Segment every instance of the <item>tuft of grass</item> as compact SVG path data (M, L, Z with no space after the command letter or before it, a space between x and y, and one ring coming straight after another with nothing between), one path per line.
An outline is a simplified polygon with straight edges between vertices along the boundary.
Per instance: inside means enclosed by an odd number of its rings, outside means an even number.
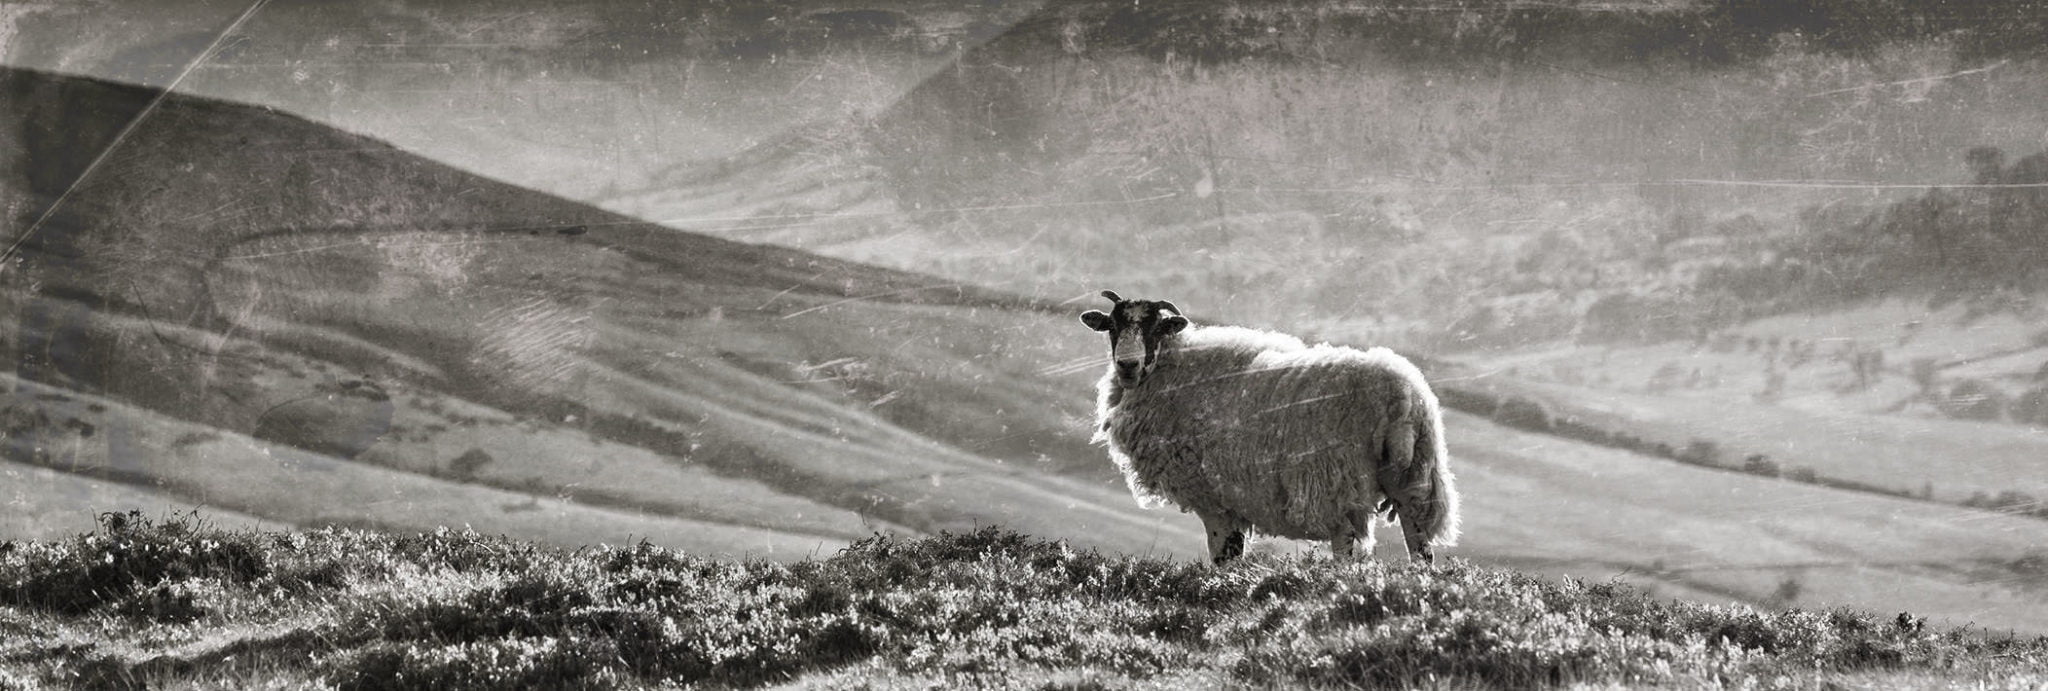
M923 538L872 537L826 559L787 564L709 560L643 544L565 551L457 530L405 536L337 529L297 532L222 532L190 516L155 521L132 514L108 514L93 534L0 549L0 686L29 688L40 684L288 686L313 682L345 689L627 688L674 684L745 687L787 683L840 686L892 679L902 684L1058 688L1202 685L1540 687L1579 684L1809 686L1831 677L1932 679L2047 678L2048 640L1999 639L1978 632L1932 631L1908 614L1886 619L1855 612L1772 611L1656 600L1621 584L1560 583L1453 560L1439 566L1255 557L1224 567L1100 554L995 528Z
M70 542L20 545L9 543L6 565L31 564L34 568L10 570L0 581L0 603L29 610L70 615L83 614L110 604L115 611L155 618L189 621L203 613L193 602L187 585L198 580L246 584L270 571L266 553L249 539L209 529L198 519L153 522L137 512L101 514L98 518L100 529Z

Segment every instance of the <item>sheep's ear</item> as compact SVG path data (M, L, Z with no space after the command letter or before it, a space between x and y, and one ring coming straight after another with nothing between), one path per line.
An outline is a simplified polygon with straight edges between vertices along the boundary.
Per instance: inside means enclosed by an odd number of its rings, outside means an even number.
M1168 335L1180 332L1188 326L1190 322L1187 318L1178 315L1175 315L1162 319L1159 324L1159 332L1163 335Z
M1113 319L1106 313L1096 310L1089 310L1080 315L1080 321L1095 331L1109 331L1113 326Z

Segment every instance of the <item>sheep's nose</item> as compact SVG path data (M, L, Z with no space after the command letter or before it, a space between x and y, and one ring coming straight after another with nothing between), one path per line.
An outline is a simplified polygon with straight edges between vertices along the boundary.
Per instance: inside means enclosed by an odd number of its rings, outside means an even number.
M1131 362L1116 362L1116 369L1118 376L1126 382L1133 381L1138 377L1141 367L1141 363Z

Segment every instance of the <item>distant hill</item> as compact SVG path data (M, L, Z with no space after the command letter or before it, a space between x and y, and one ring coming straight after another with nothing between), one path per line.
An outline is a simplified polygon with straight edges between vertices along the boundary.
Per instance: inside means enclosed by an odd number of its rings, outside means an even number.
M0 83L8 236L21 244L5 270L0 329L10 363L7 458L37 478L53 469L148 487L171 504L204 503L267 520L419 527L455 523L572 543L641 535L665 544L740 552L799 542L829 547L885 527L925 531L998 521L1082 534L1101 546L1135 550L1193 544L1186 527L1136 512L1114 482L1069 480L1044 473L1096 456L1084 448L1087 395L1042 376L1045 364L1075 357L1074 344L1040 334L1053 319L1043 305L930 277L671 230L455 170L380 143L266 109L171 94L121 137L158 94L145 88L25 71L4 71ZM777 540L727 539L750 531L782 535Z
M1120 553L1196 557L1203 544L1192 516L1137 510L1099 450L1086 445L1102 344L1061 307L928 276L663 228L459 171L381 143L259 107L170 95L37 227L35 222L156 94L120 84L16 70L3 76L9 238L37 228L5 268L0 335L13 370L5 379L0 527L7 537L54 536L87 528L94 510L208 508L229 525L369 526L405 531L457 526L568 545L649 541L695 552L794 559L828 552L877 531L924 533L996 525ZM1911 609L1937 622L2039 631L2041 579L2029 546L2048 543L2048 523L1689 467L1452 415L1450 437L1473 528L1458 555L1549 574L1628 579L1670 594L1714 600ZM1449 362L1431 372L1449 383L1475 375ZM1265 540L1261 551L1288 552L1301 544Z

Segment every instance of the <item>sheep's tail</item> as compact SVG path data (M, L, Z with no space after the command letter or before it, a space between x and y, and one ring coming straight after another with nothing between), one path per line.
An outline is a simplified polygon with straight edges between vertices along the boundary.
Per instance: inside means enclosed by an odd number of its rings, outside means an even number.
M1455 546L1460 534L1459 498L1450 466L1439 403L1427 384L1418 381L1418 397L1423 409L1414 421L1416 433L1411 477L1428 483L1428 500L1418 513L1420 526L1429 544L1441 547Z

